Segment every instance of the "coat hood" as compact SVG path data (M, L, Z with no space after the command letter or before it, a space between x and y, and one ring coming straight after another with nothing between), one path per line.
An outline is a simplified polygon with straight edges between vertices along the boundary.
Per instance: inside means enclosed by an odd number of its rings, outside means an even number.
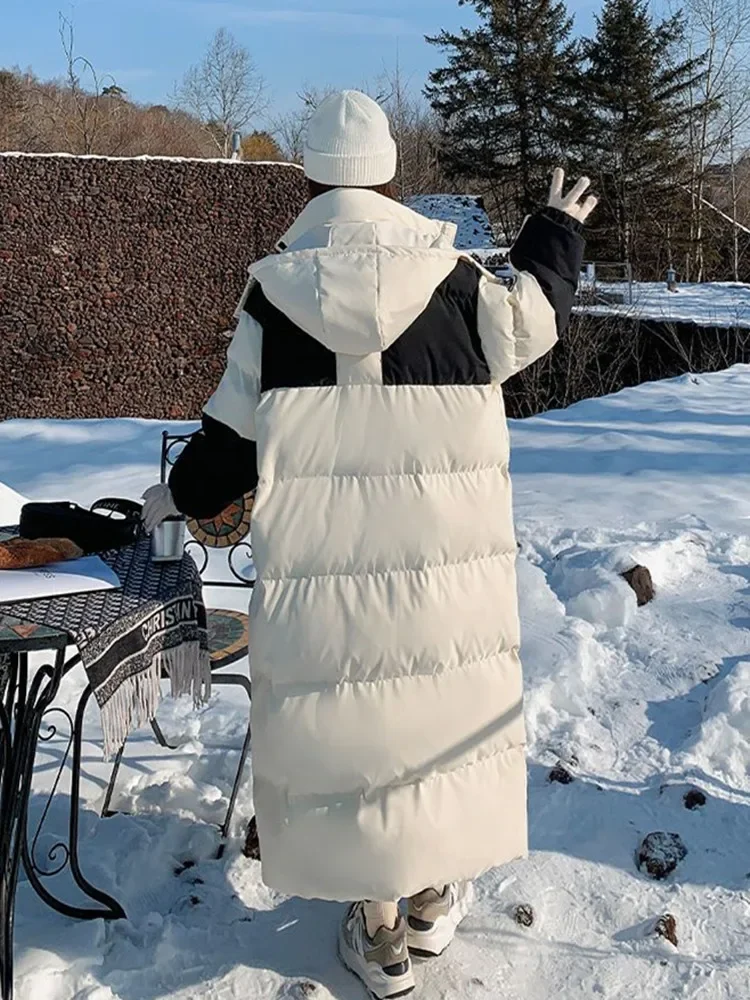
M251 279L259 282L268 300L298 326L334 352L362 356L387 349L424 311L438 286L448 277L463 254L454 248L456 225L430 220L382 195L363 189L337 189L311 201L276 247L281 252L266 258L250 268Z

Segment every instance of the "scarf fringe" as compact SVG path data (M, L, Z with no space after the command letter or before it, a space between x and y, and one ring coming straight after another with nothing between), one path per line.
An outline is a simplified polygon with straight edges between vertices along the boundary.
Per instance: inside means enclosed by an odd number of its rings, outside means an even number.
M124 681L101 710L105 760L111 760L125 743L130 733L150 722L155 716L162 699L161 680L165 674L171 679L171 695L176 698L190 693L196 707L206 704L211 695L211 671L209 654L196 640L156 654L149 669Z

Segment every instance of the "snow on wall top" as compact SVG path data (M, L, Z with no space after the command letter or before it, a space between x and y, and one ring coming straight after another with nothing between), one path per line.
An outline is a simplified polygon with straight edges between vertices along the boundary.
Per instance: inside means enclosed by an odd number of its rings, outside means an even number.
M223 158L161 156L144 155L127 157L121 156L109 156L97 154L74 154L62 152L44 153L34 153L10 151L0 151L0 157L52 159L100 160L138 162L158 161L167 162L190 162L246 166L260 166L291 167L302 172L303 168L299 164L283 161L255 161L235 160Z
M613 314L678 322L693 322L701 326L750 328L750 284L727 282L715 282L699 284L686 283L678 285L678 292L668 292L665 282L636 282L633 286L633 303L607 302L582 306L581 310L590 313L609 315ZM609 283L597 282L597 293L626 296L627 286L623 283L615 282Z
M462 195L423 195L407 199L406 204L415 211L429 218L457 224L458 230L456 241L457 248L467 250L495 248L495 236L481 197Z

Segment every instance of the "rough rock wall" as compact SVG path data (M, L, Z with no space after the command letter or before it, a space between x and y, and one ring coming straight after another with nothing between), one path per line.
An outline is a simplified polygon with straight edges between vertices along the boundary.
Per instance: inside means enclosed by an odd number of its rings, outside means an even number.
M232 326L232 314L244 286L248 265L268 252L304 204L305 186L301 171L292 166L227 163L219 161L115 159L0 155L0 419L19 417L106 417L195 418L221 376L228 341L221 334Z

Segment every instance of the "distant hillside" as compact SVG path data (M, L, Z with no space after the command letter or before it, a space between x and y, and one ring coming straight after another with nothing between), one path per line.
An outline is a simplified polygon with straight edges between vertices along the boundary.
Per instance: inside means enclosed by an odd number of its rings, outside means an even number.
M126 157L143 155L212 158L217 156L217 146L208 128L191 115L160 105L141 105L130 100L125 90L112 83L97 94L72 89L66 82L40 80L30 72L0 69L0 152L95 154ZM273 139L264 132L245 137L243 144L244 159L281 160L281 152Z

